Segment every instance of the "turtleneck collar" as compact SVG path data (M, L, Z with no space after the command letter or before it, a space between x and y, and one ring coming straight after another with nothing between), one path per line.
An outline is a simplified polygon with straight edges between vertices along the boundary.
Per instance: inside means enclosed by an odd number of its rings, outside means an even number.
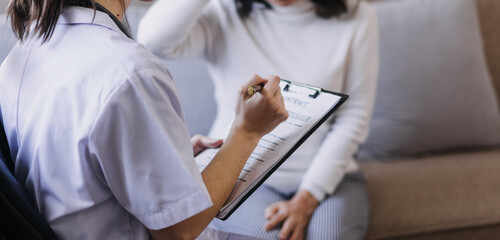
M296 0L296 2L290 5L286 6L280 6L271 4L271 5L273 9L276 13L291 14L297 14L310 12L314 12L315 6L312 2L311 0ZM352 17L352 16L356 11L359 4L360 0L345 0L346 2L348 11L340 16L340 19L344 19Z
M280 6L271 4L274 11L278 13L284 13L289 14L300 13L309 12L314 9L314 4L310 1L312 0L296 0L296 2L290 5L286 6Z

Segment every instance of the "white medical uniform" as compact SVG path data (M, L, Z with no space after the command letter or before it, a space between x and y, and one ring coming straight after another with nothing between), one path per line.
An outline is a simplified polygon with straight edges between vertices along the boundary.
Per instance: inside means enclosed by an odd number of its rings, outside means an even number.
M3 120L15 165L15 174L58 236L64 239L148 239L147 228L160 229L175 224L211 206L210 198L194 161L192 147L174 83L167 71L155 57L139 44L127 38L107 14L97 11L93 23L94 10L80 7L66 7L60 17L52 38L42 46L40 39L32 38L25 42L17 44L0 68L0 113Z

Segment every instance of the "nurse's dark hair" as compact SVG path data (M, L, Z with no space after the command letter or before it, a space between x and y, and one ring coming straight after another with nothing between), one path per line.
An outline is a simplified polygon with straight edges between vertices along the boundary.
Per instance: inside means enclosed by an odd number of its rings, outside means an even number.
M310 0L315 6L315 10L318 17L326 19L339 16L347 11L347 7L346 0ZM237 11L241 18L245 18L249 16L253 8L254 3L261 4L268 8L273 8L266 0L235 0Z
M12 29L16 36L22 41L26 40L31 34L42 38L44 42L48 41L52 35L56 26L59 17L65 5L72 5L86 7L96 9L95 4L95 0L11 0L7 8L7 13L10 20ZM125 6L123 0L121 0L123 6Z

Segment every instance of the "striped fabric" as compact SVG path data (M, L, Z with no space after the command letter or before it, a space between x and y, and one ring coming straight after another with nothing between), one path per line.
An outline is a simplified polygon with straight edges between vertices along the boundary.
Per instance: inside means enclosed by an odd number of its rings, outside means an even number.
M346 175L340 185L332 195L324 199L314 213L309 224L307 235L306 239L314 240L343 239L341 240L362 239L365 235L368 224L369 204L366 191L365 181L362 173L351 173ZM233 213L228 220L222 221L217 219L212 222L209 227L214 229L267 239L278 239L279 229L275 229L271 231L267 232L263 229L265 223L264 214L264 209L272 203L289 199L294 195L292 194L283 193L263 185Z

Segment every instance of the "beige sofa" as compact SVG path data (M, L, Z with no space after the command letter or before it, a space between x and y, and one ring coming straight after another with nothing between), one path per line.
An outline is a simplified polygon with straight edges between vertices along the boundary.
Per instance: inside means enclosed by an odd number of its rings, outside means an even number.
M491 149L454 151L450 153L433 155L417 158L408 158L394 159L390 161L367 161L361 163L362 171L366 175L371 207L369 230L367 234L367 239L488 239L500 239L500 147ZM481 28L489 70L495 85L497 96L500 102L500 1L494 0L477 0Z

